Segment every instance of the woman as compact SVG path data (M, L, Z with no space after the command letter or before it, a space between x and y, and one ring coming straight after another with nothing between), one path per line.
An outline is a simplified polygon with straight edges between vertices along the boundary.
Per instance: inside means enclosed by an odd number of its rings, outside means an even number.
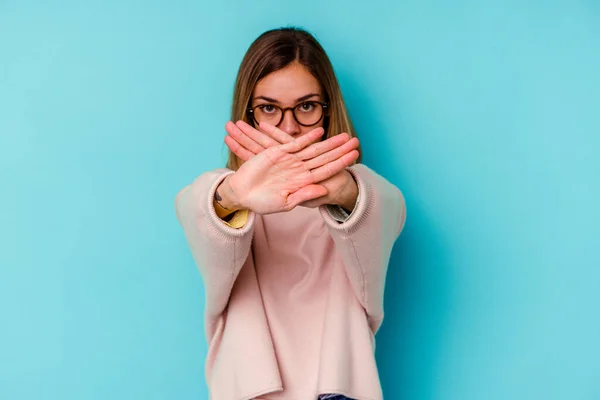
M230 151L227 167L204 173L176 196L176 211L206 287L205 327L209 348L206 364L206 376L212 400L284 399L289 400L342 399L382 399L382 394L374 354L374 336L383 319L383 296L386 272L392 247L405 222L405 204L401 191L360 162L360 148L344 103L338 83L326 53L309 33L294 27L267 31L251 45L240 66L234 93L231 121L226 124L227 136L224 140Z

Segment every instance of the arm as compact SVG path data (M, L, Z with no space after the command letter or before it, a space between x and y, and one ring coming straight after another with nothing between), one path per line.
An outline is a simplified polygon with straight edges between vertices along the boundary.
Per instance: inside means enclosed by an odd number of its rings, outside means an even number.
M347 168L357 182L360 198L350 216L345 222L341 223L332 218L326 205L320 206L319 210L335 243L346 269L349 280L353 290L366 311L370 328L375 333L379 328L383 319L383 299L386 273L392 248L404 225L406 216L405 201L400 191L393 185L363 164L357 164Z
M203 278L206 294L206 310L207 316L215 317L221 314L226 306L234 283L250 251L255 216L254 212L248 212L248 218L244 226L238 229L228 226L217 214L214 207L214 195L217 188L227 176L235 172L230 170L222 168L202 174L178 194L175 203L177 218L182 226L193 256Z

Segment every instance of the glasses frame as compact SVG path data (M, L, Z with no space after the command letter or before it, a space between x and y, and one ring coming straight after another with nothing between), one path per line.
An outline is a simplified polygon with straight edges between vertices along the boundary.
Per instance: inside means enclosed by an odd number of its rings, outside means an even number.
M250 115L252 120L257 124L259 124L259 122L256 118L254 111L257 108L262 106L269 105L279 109L281 112L281 116L279 122L273 126L278 127L282 122L285 117L285 113L291 109L294 120L300 125L304 127L310 127L315 125L322 121L327 114L329 103L327 102L322 102L314 100L308 100L300 103L292 107L283 108L271 103L267 104L261 104L254 107L249 106L247 110ZM305 103L314 103L319 104L322 108L322 114L320 118L315 122L311 124L304 124L299 121L294 110Z

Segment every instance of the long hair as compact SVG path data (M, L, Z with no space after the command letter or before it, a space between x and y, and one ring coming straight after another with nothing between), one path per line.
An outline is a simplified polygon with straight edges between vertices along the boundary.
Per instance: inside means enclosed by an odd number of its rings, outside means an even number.
M292 63L297 62L305 67L320 83L324 92L325 100L329 104L328 111L324 119L325 139L343 132L348 133L352 138L357 136L352 123L342 96L341 90L330 61L325 51L315 38L305 30L291 27L286 27L267 31L261 35L251 44L242 61L238 73L234 90L231 114L232 122L242 120L252 125L253 123L248 113L248 109L254 89L260 80L271 73L284 68ZM243 162L229 150L227 168L237 170ZM358 147L359 157L356 162L361 163L362 150Z

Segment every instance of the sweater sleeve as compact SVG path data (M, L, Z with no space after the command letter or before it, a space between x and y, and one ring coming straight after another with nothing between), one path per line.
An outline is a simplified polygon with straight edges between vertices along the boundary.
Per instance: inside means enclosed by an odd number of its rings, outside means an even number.
M335 243L338 252L345 266L349 280L353 290L366 312L370 328L375 333L379 328L383 319L383 304L386 273L393 246L404 226L406 214L405 201L399 189L385 179L363 164L356 164L347 168L358 184L360 199L349 218L341 223L332 218L326 206L320 206L319 210Z
M250 251L254 226L255 214L250 211L246 222L241 228L235 229L218 217L213 206L214 193L221 182L230 174L235 172L228 169L220 168L203 174L197 178L177 195L175 202L176 215L183 229L193 257L199 269L204 282L206 297L206 316L217 317L223 312L228 302L233 285Z

